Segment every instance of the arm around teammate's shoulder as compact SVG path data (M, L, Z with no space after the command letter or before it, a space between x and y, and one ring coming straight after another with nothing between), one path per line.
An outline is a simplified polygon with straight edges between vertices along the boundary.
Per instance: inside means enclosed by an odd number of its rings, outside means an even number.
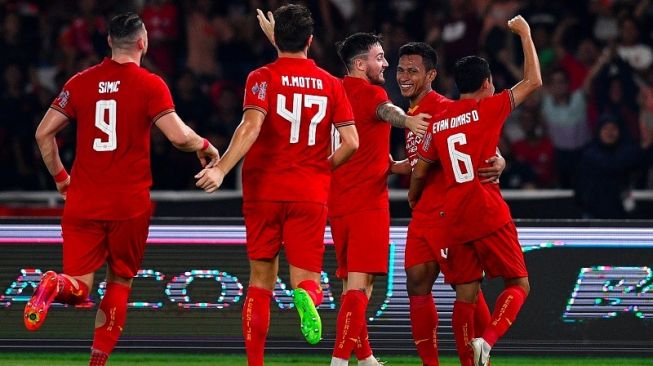
M340 135L341 143L340 145L329 158L332 170L336 169L349 160L357 150L359 146L359 137L355 125L353 123L336 127Z
M538 56L533 42L529 25L523 17L519 15L508 21L508 28L513 32L519 35L524 53L524 74L523 79L511 88L514 103L514 107L520 105L529 95L542 86L542 80Z

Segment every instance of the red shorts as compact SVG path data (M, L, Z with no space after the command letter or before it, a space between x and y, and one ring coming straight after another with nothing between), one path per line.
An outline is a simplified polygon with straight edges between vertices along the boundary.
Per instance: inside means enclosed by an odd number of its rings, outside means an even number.
M330 217L331 230L336 250L337 267L336 276L341 279L346 279L349 272L358 272L379 275L387 275L388 267L389 245L389 234L390 218L388 209L376 209L357 212L337 217Z
M445 282L452 284L462 284L482 279L484 273L488 278L499 277L510 279L528 276L522 250L514 223L510 222L498 230L476 241L452 247L447 251L447 259L448 273L445 273Z
M437 231L442 229L426 224L418 223L411 221L408 227L405 251L404 266L405 270L415 265L436 261L442 266L441 262L445 260L443 255L447 249L441 249L442 245L442 241L438 239Z
M321 273L324 251L324 236L327 214L327 208L324 204L308 202L285 202L255 201L243 203L243 215L245 220L248 258L252 260L270 260L276 257L279 253L283 244L288 263L296 267L306 270Z
M91 220L63 215L62 222L64 273L74 276L82 275L94 272L102 266L106 261L114 274L126 278L133 278L141 267L144 252L147 239L151 213L151 208L136 217L124 220Z

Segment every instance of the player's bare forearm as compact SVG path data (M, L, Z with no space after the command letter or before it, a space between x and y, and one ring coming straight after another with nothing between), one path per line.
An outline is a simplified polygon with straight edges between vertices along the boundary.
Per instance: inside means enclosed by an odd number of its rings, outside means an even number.
M186 152L193 152L202 149L204 142L202 137L201 137L187 125L183 122L174 110L173 112L165 114L155 121L156 126L161 130L166 137L178 150Z
M220 168L226 174L234 168L238 163L248 152L258 137L262 124L262 120L259 122L244 118L240 125L237 128L227 149L220 160L215 166Z
M411 174L412 168L409 159L404 159L400 161L397 161L391 160L390 171L393 174L407 175Z
M44 162L50 174L54 176L60 172L64 167L59 155L56 140L56 134L64 128L68 123L68 118L63 114L53 109L49 109L46 113L36 130L35 137Z
M413 116L408 115L400 108L390 103L383 103L377 109L377 117L389 123L393 126L399 128L407 128L420 138L422 138L426 131L429 125L428 119L432 116L423 113Z
M338 131L340 135L341 143L339 146L328 159L333 171L349 160L357 150L359 145L359 141L357 131L354 124L338 127Z
M523 79L511 89L513 95L514 107L519 105L533 92L542 86L542 81L538 56L532 38L529 25L522 16L516 16L507 23L510 30L519 35L524 53L524 72Z
M430 168L430 164L424 160L420 159L417 163L412 171L408 195L408 199L410 207L412 208L416 205L420 198L423 191L426 180L427 175Z
M406 122L407 116L404 111L400 108L391 103L385 103L378 106L377 111L377 117L380 119L389 123L393 126L399 128L406 128Z

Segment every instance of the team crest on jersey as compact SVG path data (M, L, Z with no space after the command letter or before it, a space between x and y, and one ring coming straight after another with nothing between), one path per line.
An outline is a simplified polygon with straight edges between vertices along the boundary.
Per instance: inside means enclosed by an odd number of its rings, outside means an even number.
M69 91L65 90L63 90L59 95L57 98L57 103L61 108L65 108L69 100Z
M257 95L258 100L265 100L266 96L267 86L267 82L261 82L259 85L258 81L252 88L251 90L254 95Z
M432 134L429 132L424 136L423 149L424 151L428 151L430 147L430 143L432 138Z

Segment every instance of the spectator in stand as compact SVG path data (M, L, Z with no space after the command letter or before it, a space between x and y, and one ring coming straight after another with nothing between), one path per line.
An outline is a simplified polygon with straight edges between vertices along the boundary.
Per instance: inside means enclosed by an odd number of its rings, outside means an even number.
M589 131L587 117L587 106L584 89L579 89L573 92L570 90L569 75L562 69L556 69L551 75L547 87L543 92L541 108L542 117L547 128L555 150L555 163L561 188L572 188L577 165L582 147L589 139Z
M640 152L637 146L624 132L624 127L621 121L614 115L604 115L599 119L598 131L597 135L583 151L579 166L578 184L576 188L576 198L581 207L586 218L610 219L623 219L628 217L628 211L631 211L633 202L630 196L631 175L636 169L639 162Z
M175 58L177 53L176 46L179 35L179 31L178 12L177 5L168 0L148 0L146 5L142 9L141 16L148 29L149 45L147 58L165 75L172 76L176 76L176 60Z
M619 41L617 47L617 54L624 60L634 69L638 72L642 72L650 67L653 63L653 51L649 45L640 42L640 27L637 21L634 17L625 17L619 21Z
M501 189L534 189L536 186L536 178L535 173L529 165L519 160L515 159L510 150L511 146L508 140L504 134L499 141L499 148L506 162L506 166L500 178L499 182Z
M535 174L535 181L537 188L554 188L556 179L554 161L554 149L550 139L545 133L544 127L541 121L539 110L535 109L522 108L519 116L520 124L525 136L524 138L513 143L511 147L512 157L515 160L530 166Z

